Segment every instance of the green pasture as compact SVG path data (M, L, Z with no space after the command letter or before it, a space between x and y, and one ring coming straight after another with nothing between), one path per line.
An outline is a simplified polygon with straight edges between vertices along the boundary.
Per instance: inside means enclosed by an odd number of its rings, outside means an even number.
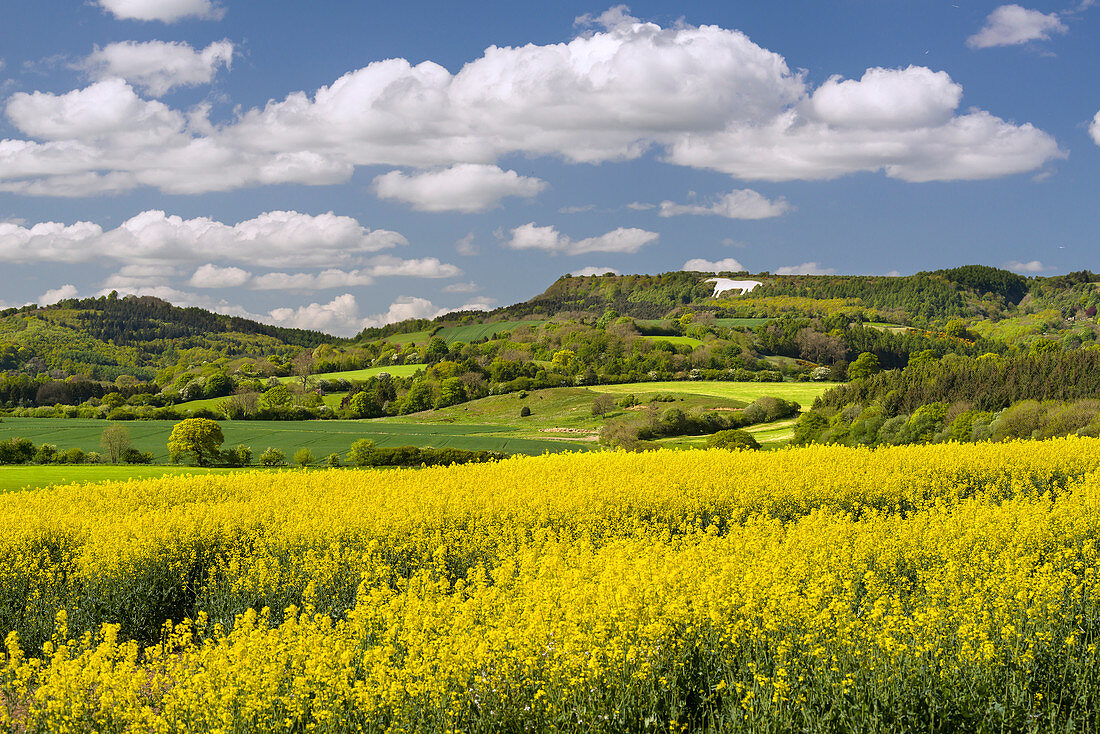
M798 402L803 409L810 407L816 398L828 389L835 387L837 383L801 382L788 382L776 383L754 382L692 381L672 381L668 382L647 382L592 386L592 390L616 395L635 394L640 400L644 400L643 395L658 393L678 395L703 395L747 402L751 402L759 397L770 396Z
M775 449L786 445L793 437L795 424L797 419L785 419L777 421L750 426L744 429L753 435L763 449ZM663 448L681 449L696 448L706 448L709 436L682 436L658 439L657 443Z
M61 484L102 482L135 479L155 478L170 475L220 473L236 471L232 469L212 469L195 467L108 465L38 465L0 466L0 492L37 488Z
M547 428L565 428L597 430L609 419L645 410L645 403L629 411L616 406L603 416L592 416L592 407L602 388L563 387L529 391L522 399L520 393L492 396L450 407L406 416L380 419L380 423L401 422L414 422L422 424L492 424L536 433ZM675 406L687 412L699 409L730 408L744 407L748 402L719 396L683 394L675 401L652 403L656 411ZM522 418L520 412L526 406L532 413Z
M355 439L370 439L380 446L398 446L407 445L457 448L471 450L489 450L532 455L579 448L562 442L525 437L509 426L471 424L453 425L427 425L409 422L371 421L219 421L225 439L224 448L242 444L251 447L256 458L269 446L282 450L289 460L297 449L309 448L318 461L333 452L344 454ZM0 440L18 436L28 438L36 444L50 443L62 450L75 447L88 451L101 451L100 438L102 431L112 422L87 419L64 419L6 418L0 425ZM153 453L156 463L168 462L167 441L175 421L125 421L134 448Z
M865 322L863 326L876 329L882 331L886 331L899 333L903 333L909 331L909 327L893 323L879 322Z
M352 381L364 381L379 374L384 372L396 377L406 377L414 375L416 372L427 368L426 364L406 364L389 366L373 367L355 370L313 374L308 377L312 380L335 380L342 379ZM290 376L278 378L282 383L292 383L300 380L300 377Z
M688 346L694 348L704 345L702 341L695 338L683 336L642 335L642 338L655 342L659 342L664 341L679 346Z

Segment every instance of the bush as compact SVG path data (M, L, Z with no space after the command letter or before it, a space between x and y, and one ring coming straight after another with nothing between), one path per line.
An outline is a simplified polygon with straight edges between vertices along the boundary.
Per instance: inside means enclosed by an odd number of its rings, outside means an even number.
M373 465L373 457L375 450L375 446L374 441L367 439L360 439L353 442L347 455L347 460L350 465L362 467Z
M531 411L530 407L525 405L521 409L519 413L519 417L528 417L531 415Z
M243 445L239 445L232 451L233 463L238 466L250 466L252 463L252 452L251 448Z
M294 455L293 462L300 467L306 467L313 463L314 459L311 451L307 448L301 448Z
M122 463L131 464L151 464L154 458L152 452L142 452L134 448L127 448L122 454L121 459Z
M44 464L57 463L58 459L58 450L56 446L51 444L42 444L35 452L33 458L33 463L38 464Z
M275 448L269 447L259 456L259 463L263 466L272 467L277 466L281 466L285 464L285 456L283 452Z
M85 463L86 455L82 449L78 448L70 448L61 453L58 457L59 463L70 464L81 464Z
M341 458L338 453L331 453L326 459L326 465L333 468L342 466Z
M19 437L14 437L0 442L0 464L25 464L31 461L35 454L36 449L32 441L28 439Z
M746 431L738 429L721 430L707 438L707 444L708 448L716 448L736 450L760 450L760 445L752 435Z

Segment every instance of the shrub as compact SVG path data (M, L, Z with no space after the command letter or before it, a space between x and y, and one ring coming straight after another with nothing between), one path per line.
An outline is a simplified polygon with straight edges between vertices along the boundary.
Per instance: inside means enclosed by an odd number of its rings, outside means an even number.
M154 458L152 452L142 452L134 448L128 448L123 453L121 459L123 463L130 464L151 464Z
M760 450L760 445L752 435L746 431L738 429L729 429L720 431L708 437L707 444L708 448L717 448L737 450Z
M294 455L293 460L296 465L302 467L306 467L313 463L314 459L311 451L307 448L301 448Z
M367 439L359 439L352 443L346 458L349 464L360 467L373 465L373 455L375 451L375 446L374 441Z
M338 453L331 453L326 459L326 465L333 468L342 466L341 458Z
M259 463L263 466L272 467L277 466L281 466L285 464L285 454L280 450L275 448L269 447L259 456Z
M530 407L525 405L521 409L519 413L519 417L528 417L531 415L531 411Z

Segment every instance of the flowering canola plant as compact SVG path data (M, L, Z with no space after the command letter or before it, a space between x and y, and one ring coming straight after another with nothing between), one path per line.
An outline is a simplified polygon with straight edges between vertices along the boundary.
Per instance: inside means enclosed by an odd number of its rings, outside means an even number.
M552 455L457 467L400 471L252 472L61 487L0 496L0 629L7 635L0 663L0 729L15 732L277 732L576 730L910 731L1095 730L1100 726L1100 612L1095 596L1100 515L1100 440L1071 438L1049 441L866 449L818 446L765 453L710 451Z

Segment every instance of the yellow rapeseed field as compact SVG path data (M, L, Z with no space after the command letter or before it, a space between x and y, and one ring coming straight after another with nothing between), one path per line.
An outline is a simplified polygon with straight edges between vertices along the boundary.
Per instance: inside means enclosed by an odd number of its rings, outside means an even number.
M1100 608L1095 597L1100 519L1100 440L1072 438L1051 441L864 449L819 446L765 453L706 451L556 455L424 470L249 473L79 485L0 496L0 634L9 633L0 660L0 730L19 732L695 731L1094 731L1100 728Z

